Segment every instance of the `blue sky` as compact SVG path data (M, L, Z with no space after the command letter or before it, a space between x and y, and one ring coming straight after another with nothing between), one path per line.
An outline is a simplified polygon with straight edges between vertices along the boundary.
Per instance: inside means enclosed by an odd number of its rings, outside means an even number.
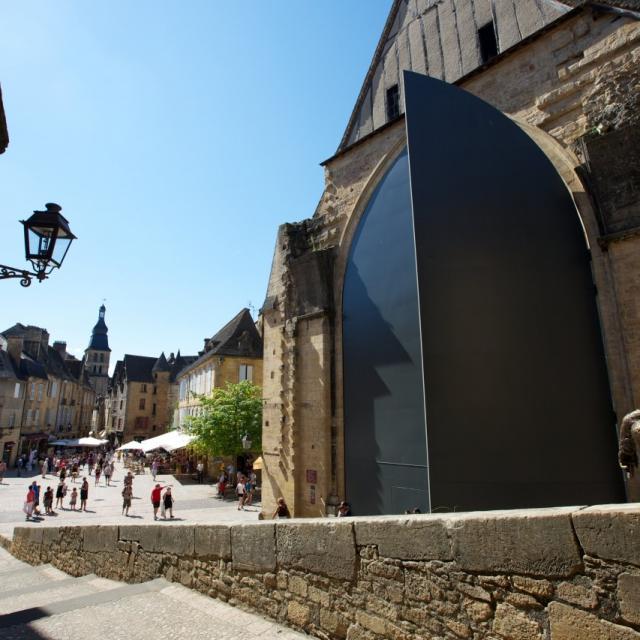
M0 78L11 143L0 159L0 263L24 266L21 220L51 200L60 204L77 238L62 268L47 281L24 290L17 281L0 281L0 331L19 321L46 327L53 338L66 340L71 351L79 355L86 346L101 303L105 298L113 363L125 353L151 355L178 350L191 354L245 305L258 309L263 302L278 224L311 217L323 189L323 172L318 163L335 153L391 5L392 0L255 0L241 3L213 0L6 1L2 5L3 34L0 40Z

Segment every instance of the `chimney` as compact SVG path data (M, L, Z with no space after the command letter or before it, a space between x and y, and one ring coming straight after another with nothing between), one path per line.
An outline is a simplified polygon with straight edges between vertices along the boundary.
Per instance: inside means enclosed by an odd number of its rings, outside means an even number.
M67 354L66 350L67 344L65 341L55 341L53 344L53 348L59 353L63 360L67 359Z

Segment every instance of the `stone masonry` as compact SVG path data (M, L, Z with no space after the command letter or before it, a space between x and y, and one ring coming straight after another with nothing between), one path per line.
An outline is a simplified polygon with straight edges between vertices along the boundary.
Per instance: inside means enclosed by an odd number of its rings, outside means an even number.
M75 576L93 573L103 577L136 583L163 577L229 603L253 611L323 639L406 640L431 639L590 640L640 640L640 506L606 506L419 516L276 521L244 525L182 526L178 525L16 528L11 549L15 556L32 564L49 563Z

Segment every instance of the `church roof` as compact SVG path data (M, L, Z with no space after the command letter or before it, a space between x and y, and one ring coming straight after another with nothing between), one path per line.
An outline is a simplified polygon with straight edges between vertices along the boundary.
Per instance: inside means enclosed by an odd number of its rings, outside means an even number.
M108 344L108 328L104 320L104 316L106 311L104 304L99 308L99 318L93 329L88 349L103 351L111 351Z
M405 112L400 79L403 70L411 70L453 83L484 66L481 52L479 30L493 22L497 47L499 55L552 24L568 13L590 6L596 9L604 5L616 8L639 9L640 0L606 0L600 3L584 2L577 0L508 0L492 3L481 0L394 0L381 36L337 152L341 152L390 122L386 107L387 91L398 86L399 114Z

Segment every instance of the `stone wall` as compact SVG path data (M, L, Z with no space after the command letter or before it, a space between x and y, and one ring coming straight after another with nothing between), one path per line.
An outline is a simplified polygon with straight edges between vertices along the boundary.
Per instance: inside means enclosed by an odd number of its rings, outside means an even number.
M416 640L420 638L461 639L640 640L640 505L610 505L596 507L393 517L277 521L252 524L183 526L175 525L16 528L11 551L19 558L33 564L48 562L73 575L95 574L132 583L163 577L323 638Z

